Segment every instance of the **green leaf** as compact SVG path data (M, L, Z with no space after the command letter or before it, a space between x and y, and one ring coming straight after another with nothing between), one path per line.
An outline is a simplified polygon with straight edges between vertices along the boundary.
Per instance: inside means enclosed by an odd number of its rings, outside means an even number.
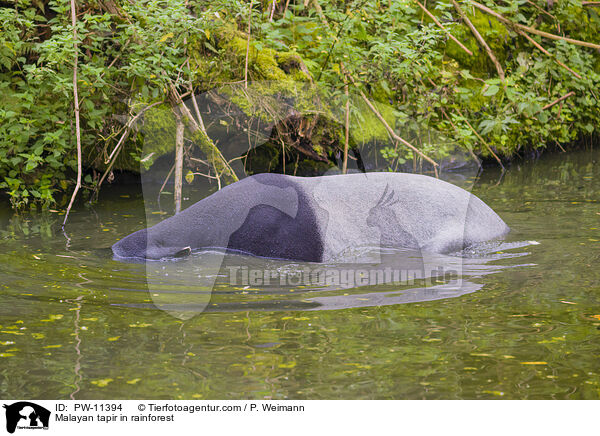
M193 182L194 178L195 177L193 172L190 169L185 176L185 179L189 185L190 184Z
M492 85L488 87L483 93L484 96L493 96L498 93L499 89L500 89L499 87L495 85Z

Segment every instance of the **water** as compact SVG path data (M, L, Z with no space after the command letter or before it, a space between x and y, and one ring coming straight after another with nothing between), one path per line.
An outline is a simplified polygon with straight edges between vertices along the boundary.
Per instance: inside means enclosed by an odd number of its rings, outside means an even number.
M72 213L66 236L60 231L61 213L51 212L13 216L5 204L0 215L0 396L7 398L62 399L150 398L155 399L338 399L449 399L518 398L600 399L600 274L597 269L600 252L600 193L599 152L546 155L539 161L516 164L502 177L492 168L477 179L454 174L451 179L466 186L475 182L474 191L513 228L503 244L452 257L462 259L459 287L434 277L428 287L420 280L404 285L347 286L263 285L230 284L219 274L212 296L183 283L170 294L147 275L146 265L114 262L107 249L116 239L147 225L141 191L132 186L107 187L95 208L80 207ZM281 272L298 271L306 265L232 256L225 261ZM202 265L211 253L194 255L189 261ZM182 311L194 297L198 311ZM165 216L149 213L150 222ZM403 253L387 253L393 259Z

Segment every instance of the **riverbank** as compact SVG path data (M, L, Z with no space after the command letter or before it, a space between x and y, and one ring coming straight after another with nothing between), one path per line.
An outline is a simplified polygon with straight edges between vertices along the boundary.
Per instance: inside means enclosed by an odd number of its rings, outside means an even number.
M0 8L5 25L0 40L0 77L4 97L0 103L0 190L9 196L12 208L53 208L64 195L71 196L79 178L84 192L100 190L120 170L136 171L171 153L175 184L183 185L185 178L209 176L225 185L238 179L234 166L252 159L252 171L289 171L299 165L318 173L333 165L343 168L365 159L365 167L386 166L393 170L411 161L414 168L437 164L459 148L474 159L493 160L502 166L507 159L548 147L561 146L596 134L600 119L598 92L600 88L599 15L594 2L525 3L512 1L495 4L403 1L387 3L319 1L293 2L251 1L247 3L199 2L178 0L88 3L65 0L46 0ZM238 130L236 151L254 149L251 157L229 152L230 129ZM250 146L261 141L260 151Z

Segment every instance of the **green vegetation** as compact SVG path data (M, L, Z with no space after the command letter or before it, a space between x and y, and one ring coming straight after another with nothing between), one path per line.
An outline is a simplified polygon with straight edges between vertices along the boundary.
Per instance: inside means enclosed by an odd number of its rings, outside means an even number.
M132 119L150 105L161 102L146 113L149 119L164 113L163 143L155 136L155 158L173 147L164 143L174 137L173 113L179 110L181 98L235 83L266 81L273 84L265 96L289 91L298 81L327 89L329 108L345 106L344 85L349 83L351 99L350 147L370 147L391 169L413 157L411 149L390 139L389 132L359 96L361 90L393 130L430 158L441 159L457 145L487 159L494 153L507 158L524 151L559 144L565 145L596 133L599 122L600 54L593 44L599 43L600 9L577 0L548 3L535 0L486 1L484 5L502 17L495 17L471 1L459 6L498 60L496 65L450 1L427 2L426 9L446 28L442 30L414 0L366 1L309 0L213 1L184 0L77 1L78 50L75 54L69 1L63 0L0 1L0 190L9 195L14 208L32 206L50 207L73 188L77 165L72 78L75 55L78 59L78 88L80 105L84 192L89 193L115 169L139 170L145 138ZM307 150L285 142L287 160L316 165L315 155L327 160L344 148L344 121L339 119L325 126L313 116L313 124L318 126ZM200 121L185 118L188 138L195 139L213 175L236 179L226 160L237 156L223 156ZM255 107L237 99L236 104L250 121ZM585 46L570 41L539 36L540 31L589 43ZM448 38L447 31L474 54L470 55ZM269 154L272 159L282 160L277 151Z

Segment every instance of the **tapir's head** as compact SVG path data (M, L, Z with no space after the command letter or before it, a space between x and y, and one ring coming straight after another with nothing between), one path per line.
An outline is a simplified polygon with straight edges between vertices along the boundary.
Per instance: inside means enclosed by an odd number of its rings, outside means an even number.
M115 256L120 259L155 260L182 257L190 254L191 248L187 245L177 242L180 238L169 238L168 234L152 231L152 229L142 229L124 238L113 245L112 250Z
M258 206L270 206L293 218L297 215L299 206L298 192L285 180L281 180L277 175L261 174L256 176L249 177L237 183L228 186L181 212L147 229L140 230L127 236L112 246L112 251L118 260L159 260L187 256L192 250L200 250L208 248L226 249L231 235L242 227L251 210Z

